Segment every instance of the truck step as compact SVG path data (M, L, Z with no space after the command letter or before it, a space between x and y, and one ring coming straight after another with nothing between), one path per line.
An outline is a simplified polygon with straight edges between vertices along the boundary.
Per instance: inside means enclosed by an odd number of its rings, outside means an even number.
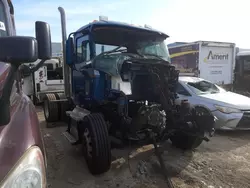
M64 131L66 132L63 132L63 134L72 145L74 145L77 141L68 131Z

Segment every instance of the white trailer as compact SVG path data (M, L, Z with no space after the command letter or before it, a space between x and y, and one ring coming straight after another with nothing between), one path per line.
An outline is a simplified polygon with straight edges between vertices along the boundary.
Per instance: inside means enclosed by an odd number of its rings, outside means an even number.
M205 79L217 84L228 88L232 87L234 79L234 73L236 52L236 48L234 43L219 42L203 41L198 41L191 43L169 47L169 51L172 64L176 66L176 68L180 70L180 76L184 75L195 76Z
M41 63L39 62L40 60L34 63L30 64L24 64L24 65L21 69L22 77L23 81L22 82L22 89L24 93L30 97L35 105L41 103L46 95L46 94L51 93L63 93L64 91L64 85L63 74L61 58L60 57L56 57Z

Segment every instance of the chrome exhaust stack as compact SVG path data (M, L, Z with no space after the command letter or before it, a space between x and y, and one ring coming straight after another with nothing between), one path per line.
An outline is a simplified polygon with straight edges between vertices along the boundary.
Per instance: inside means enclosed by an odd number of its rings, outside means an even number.
M71 92L71 82L70 84L71 78L71 73L70 68L66 63L66 43L67 39L66 26L66 18L64 9L62 7L58 7L58 9L60 13L61 19L61 23L62 39L63 57L63 71L64 87L64 91L66 98L70 98L72 93Z

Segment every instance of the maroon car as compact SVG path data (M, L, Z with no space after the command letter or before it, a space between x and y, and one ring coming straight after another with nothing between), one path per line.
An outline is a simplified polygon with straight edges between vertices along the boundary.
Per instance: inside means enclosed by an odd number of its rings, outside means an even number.
M38 117L34 106L30 99L24 94L23 94L20 86L19 71L21 63L35 62L37 59L46 60L51 58L51 50L50 29L48 24L44 22L36 22L36 38L28 37L15 36L14 9L10 0L0 0L0 187L3 188L21 187L46 188L46 159L43 141L40 130Z

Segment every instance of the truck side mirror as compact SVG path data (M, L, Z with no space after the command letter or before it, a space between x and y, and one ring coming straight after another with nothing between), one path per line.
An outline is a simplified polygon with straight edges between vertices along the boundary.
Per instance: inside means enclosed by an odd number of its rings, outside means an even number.
M18 68L21 63L32 62L36 61L38 57L37 43L36 39L32 37L16 36L10 36L6 37L0 37L0 61L2 62L6 62L11 63L10 69L9 69L7 78L4 78L4 85L2 85L3 87L1 91L0 102L0 112L1 116L0 121L0 126L8 124L10 120L10 102L9 97L11 93L13 84L16 76L16 72ZM0 82L3 81L3 80L0 80Z
M9 98L16 75L19 66L23 63L27 63L37 61L35 60L40 59L44 61L48 59L51 59L52 55L51 37L50 28L48 24L44 22L37 21L35 27L36 25L36 39L32 37L16 36L0 37L0 61L5 62L11 63L10 69L7 77L3 86L2 93L0 97L0 112L1 116L0 121L0 126L8 124L10 120L10 102Z
M4 62L8 62L15 66L19 66L21 63L32 62L36 61L38 57L37 44L37 43L36 39L32 37L18 36L10 36L6 37L0 37L0 61Z
M40 21L36 21L35 26L36 33L36 37L38 48L38 59L44 60L51 59L52 55L51 35L50 28L49 24L45 22Z

